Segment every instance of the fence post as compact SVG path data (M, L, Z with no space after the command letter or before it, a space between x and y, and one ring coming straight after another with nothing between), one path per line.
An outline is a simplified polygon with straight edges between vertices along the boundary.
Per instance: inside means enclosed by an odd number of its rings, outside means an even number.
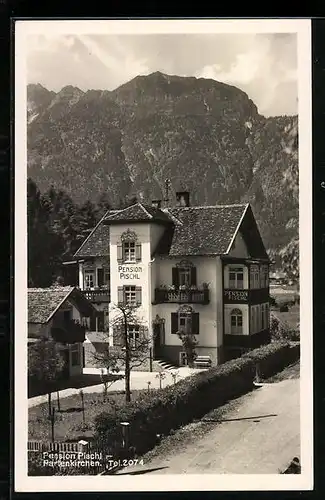
M54 431L55 415L55 409L56 408L52 407L51 412L51 439L53 443L54 441Z
M84 403L84 395L82 390L81 388L80 393L82 405L83 422L83 426L85 426L85 418Z
M59 391L57 391L57 398L58 412L62 411L61 410L60 405L60 400Z
M51 417L51 413L52 415L51 408L52 407L51 400L51 394L49 391L48 396L48 413L50 419Z
M128 422L121 422L120 424L122 428L122 443L123 449L126 455L129 449L129 429L130 423Z

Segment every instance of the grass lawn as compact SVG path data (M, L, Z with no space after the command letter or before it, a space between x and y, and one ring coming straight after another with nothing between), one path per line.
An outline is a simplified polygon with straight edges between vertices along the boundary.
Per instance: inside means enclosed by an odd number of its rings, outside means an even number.
M273 309L272 310L272 311L277 318L282 322L286 323L291 328L296 329L298 324L300 320L300 312L299 305L295 305L291 307L290 306L288 312L279 312L279 310Z
M120 392L110 392L105 402L101 393L94 393L84 394L85 420L85 426L83 423L83 415L81 402L81 398L78 394L64 398L60 402L60 412L56 412L56 421L54 429L54 437L55 441L67 441L71 442L83 439L92 438L94 430L94 420L96 416L103 411L114 412L114 407L120 407L125 405L125 393ZM28 409L28 434L29 440L38 440L47 441L51 440L51 423L48 417L48 404L44 403ZM132 391L132 401L136 400L142 391ZM57 402L54 400L54 406L57 411Z

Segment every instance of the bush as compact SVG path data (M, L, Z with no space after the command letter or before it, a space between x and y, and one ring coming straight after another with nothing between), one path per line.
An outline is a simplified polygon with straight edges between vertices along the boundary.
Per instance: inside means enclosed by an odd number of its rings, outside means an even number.
M299 349L293 349L289 343L274 343L262 347L246 354L240 358L231 360L223 364L192 376L166 388L142 394L137 400L117 409L114 415L104 412L98 415L95 420L95 438L99 448L112 449L112 443L122 441L120 422L126 421L130 422L130 445L134 446L138 455L146 452L155 446L157 434L168 435L171 431L189 423L196 419L201 417L213 409L221 406L228 401L252 390L256 371L255 367L258 362L263 376L271 376L299 357Z
M282 305L281 307L280 305L279 311L282 312L288 312L289 310L289 309L288 305Z

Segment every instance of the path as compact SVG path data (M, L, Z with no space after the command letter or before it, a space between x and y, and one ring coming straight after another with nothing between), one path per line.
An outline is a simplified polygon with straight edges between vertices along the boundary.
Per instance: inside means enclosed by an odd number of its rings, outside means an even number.
M148 388L148 381L151 382L150 388L154 389L159 388L159 380L156 376L158 372L131 372L131 390L139 390ZM177 370L178 374L177 382L178 381L202 370L195 369L191 369L187 367L182 367ZM33 407L48 401L48 394L34 397L28 399L28 408ZM60 391L60 399L71 396L72 395L79 394L81 388L69 388L64 390ZM103 384L91 385L93 386L83 387L82 389L84 393L88 393L103 392ZM108 391L123 391L125 388L125 383L123 379L117 381L109 387ZM162 382L162 386L165 387L174 383L171 373L167 371L166 376ZM56 401L57 395L55 391L52 395L52 399Z
M242 397L239 406L229 412L221 423L216 423L214 428L206 433L203 438L194 439L180 451L171 449L168 455L162 456L157 456L143 466L131 467L122 470L117 474L144 473L148 468L148 473L157 474L177 474L186 473L199 474L203 473L228 474L275 474L284 469L294 456L300 456L299 383L299 379L291 379L263 386Z

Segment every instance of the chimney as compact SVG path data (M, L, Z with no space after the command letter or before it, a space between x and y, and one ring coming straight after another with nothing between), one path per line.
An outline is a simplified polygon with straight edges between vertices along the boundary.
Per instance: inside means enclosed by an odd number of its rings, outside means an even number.
M157 200L152 200L152 207L159 209L161 208L162 200L160 199L155 199Z
M176 192L176 205L178 206L185 207L189 207L190 205L190 193L187 191L183 191L181 192Z

